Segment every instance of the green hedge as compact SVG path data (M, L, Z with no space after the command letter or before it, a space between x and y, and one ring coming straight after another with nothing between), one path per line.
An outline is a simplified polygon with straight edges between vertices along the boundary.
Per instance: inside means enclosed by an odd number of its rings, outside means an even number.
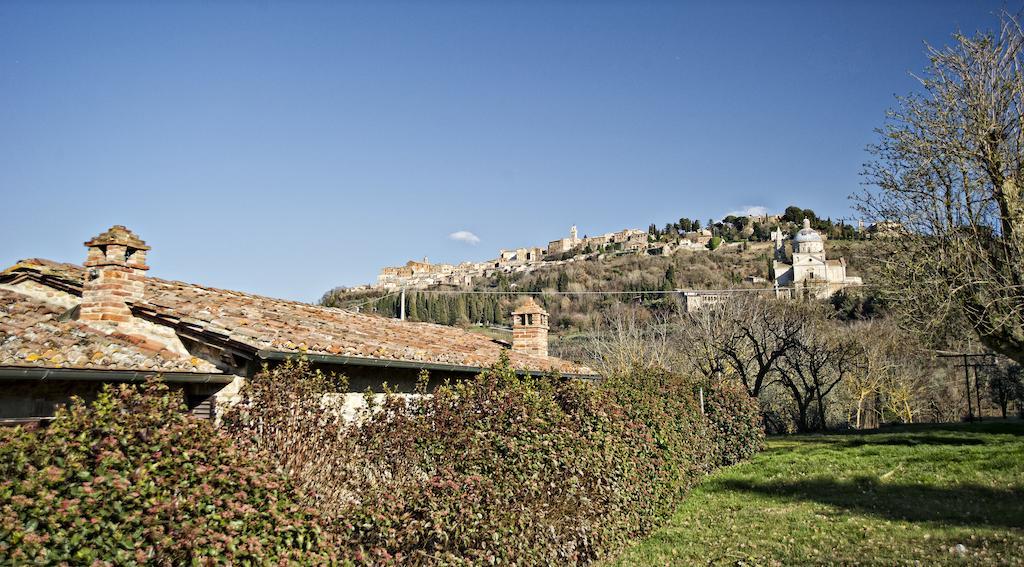
M289 481L236 449L230 439L216 432L210 423L186 416L179 396L169 394L165 386L153 382L144 386L107 387L92 405L76 400L59 412L50 428L32 431L21 428L0 430L0 564L130 564L177 565L195 563L260 564L292 560L313 563L330 560L330 546L326 546L316 513L297 503Z
M761 411L757 400L749 396L746 389L736 381L723 381L709 384L706 391L705 410L713 432L713 438L716 445L714 452L717 458L717 465L722 466L730 465L751 457L764 448L764 429Z
M225 416L223 432L181 413L180 400L161 386L107 388L94 404L72 403L47 430L0 430L0 557L11 563L126 564L250 563L451 565L456 564L588 564L647 534L676 507L688 488L714 468L750 456L762 443L757 406L738 386L697 382L669 373L643 370L596 384L554 377L518 377L505 359L472 380L441 386L432 396L413 400L391 395L349 424L323 397L343 385L301 363L288 363L254 377L243 391L246 400ZM706 412L702 414L697 391L703 386Z
M356 426L345 426L324 412L321 396L331 382L300 364L287 364L252 380L247 391L248 401L227 418L228 428L244 445L277 461L309 494L326 518L341 557L365 564L586 564L609 554L648 532L672 512L690 486L717 465L733 462L760 447L760 430L742 427L758 420L758 407L739 397L741 390L727 386L707 386L705 403L717 413L702 414L696 393L700 385L681 376L643 370L596 385L573 380L517 377L505 360L476 378L436 389L433 396L411 404L396 395L362 416ZM726 418L727 407L743 415Z

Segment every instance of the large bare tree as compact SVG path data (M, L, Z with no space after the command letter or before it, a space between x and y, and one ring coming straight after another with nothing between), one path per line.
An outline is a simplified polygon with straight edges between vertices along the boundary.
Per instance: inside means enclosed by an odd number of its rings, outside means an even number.
M856 429L862 429L868 421L868 413L871 408L877 413L877 408L872 408L870 402L881 397L883 388L891 374L898 371L903 362L894 355L898 350L903 338L884 323L870 321L856 326L856 340L863 347L857 371L851 373L845 384L853 404L850 421Z
M786 354L798 345L798 337L807 322L806 313L795 304L771 300L752 294L737 293L716 305L708 306L694 313L684 315L680 325L689 359L694 368L709 378L731 375L736 377L745 387L752 397L759 397L764 388L777 378L777 366Z
M1024 187L1024 58L1024 34L1014 18L1006 16L998 31L969 36L955 33L953 44L943 49L928 47L930 64L920 77L920 93L901 98L880 133L881 141L871 148L874 158L864 172L871 188L857 198L862 214L897 232L891 239L880 239L879 246L889 249L881 273L884 294L901 317L929 333L943 332L962 323L975 332L983 344L1019 362L1024 361L1024 209L1021 192Z
M808 316L809 323L801 327L797 337L797 345L784 356L778 366L781 385L789 391L797 411L795 416L798 430L805 431L827 428L826 401L838 385L850 376L856 374L863 366L864 350L849 328L838 326L820 306L808 305L803 310Z

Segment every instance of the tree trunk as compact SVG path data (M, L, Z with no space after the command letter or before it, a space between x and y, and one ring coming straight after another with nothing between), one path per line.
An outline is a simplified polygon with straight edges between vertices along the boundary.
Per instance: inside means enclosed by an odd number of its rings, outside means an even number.
M810 426L809 419L809 410L813 401L813 397L811 396L804 397L797 395L795 398L798 408L799 416L798 428L801 433L811 432L814 429Z
M799 432L804 433L809 431L808 420L807 416L808 408L808 404L798 403L799 419L798 424Z
M815 387L815 395L817 402L819 416L820 426L820 430L824 431L827 429L827 425L825 412L822 395L820 387Z

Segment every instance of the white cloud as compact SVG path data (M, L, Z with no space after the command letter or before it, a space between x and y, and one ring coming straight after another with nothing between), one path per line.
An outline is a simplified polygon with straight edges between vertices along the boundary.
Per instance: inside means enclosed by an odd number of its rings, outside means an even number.
M723 217L731 215L739 217L746 216L763 216L769 214L768 208L763 206L745 206L744 208L726 213Z
M480 238L472 232L465 230L460 230L450 234L449 237L452 240L458 241L472 245L476 245L480 242Z

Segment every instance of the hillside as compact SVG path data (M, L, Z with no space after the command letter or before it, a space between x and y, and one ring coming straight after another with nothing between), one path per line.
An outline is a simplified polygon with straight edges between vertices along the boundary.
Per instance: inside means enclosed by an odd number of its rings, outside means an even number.
M506 325L517 296L501 292L549 292L537 299L550 314L551 330L555 334L592 329L609 310L625 302L642 305L651 312L674 308L675 297L644 293L650 290L691 289L764 288L768 283L745 283L744 278L751 275L769 280L772 244L768 242L740 242L722 245L715 250L680 250L669 256L640 255L629 253L595 253L579 256L573 263L541 267L529 273L497 273L477 281L469 289L438 285L425 290L407 292L407 317L412 320L427 321L453 325ZM333 290L322 298L323 305L342 307L362 304L360 309L397 317L399 296L395 293L385 295L379 290L356 292ZM830 240L827 245L829 257L846 257L850 275L860 275L870 282L871 240ZM585 293L594 291L638 292L612 295Z

